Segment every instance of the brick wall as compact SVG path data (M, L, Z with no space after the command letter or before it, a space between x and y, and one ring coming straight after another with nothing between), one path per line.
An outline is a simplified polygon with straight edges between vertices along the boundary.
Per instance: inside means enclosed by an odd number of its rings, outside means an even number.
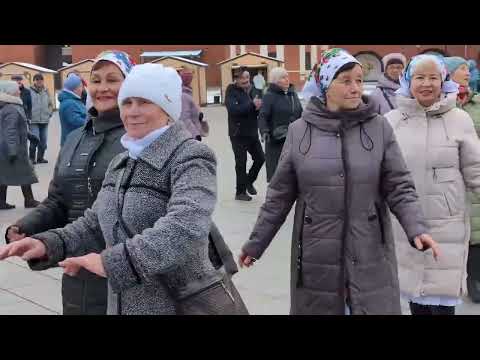
M219 66L215 65L219 62L229 57L229 45L72 45L72 57L74 62L80 61L87 58L93 58L102 51L110 49L115 49L128 52L134 59L137 63L141 63L140 55L145 51L165 51L188 50L204 50L199 61L209 64L209 66L206 71L207 82L207 86L221 86L221 78Z

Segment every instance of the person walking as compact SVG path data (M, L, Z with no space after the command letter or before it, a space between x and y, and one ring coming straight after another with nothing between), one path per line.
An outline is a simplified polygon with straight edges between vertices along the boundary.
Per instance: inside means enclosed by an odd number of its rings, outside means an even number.
M474 124L468 113L457 107L458 84L452 81L443 59L437 55L423 54L412 58L400 81L401 86L397 93L397 102L398 108L385 115L393 129L408 167L411 171L429 228L443 250L442 255L438 262L434 262L427 256L414 252L404 244L406 235L394 218L393 223L399 270L400 289L405 300L409 301L410 308L412 315L454 315L456 306L460 304L462 296L466 294L467 259L470 234L469 215L466 189L470 187L477 195L480 191L480 142L474 128Z
M32 101L32 113L30 130L40 140L38 144L30 141L29 157L33 164L38 163L40 164L49 162L44 157L47 147L48 135L48 127L51 116L52 116L53 108L52 100L44 83L44 76L40 73L36 73L33 78L34 83L31 87L30 90Z
M30 90L25 87L23 83L24 79L22 75L15 75L11 77L11 81L16 81L19 86L20 90L20 97L23 103L23 105L27 119L30 123L31 120L32 114L32 101L31 94Z
M226 90L225 97L225 103L228 114L228 130L235 158L236 184L236 194L235 199L242 201L252 201L251 195L257 194L254 184L265 161L265 156L260 141L258 131L258 114L262 101L256 93L250 83L250 75L246 68L238 68L234 74L234 83L229 85ZM247 152L252 156L253 163L247 174Z
M395 92L400 86L400 77L406 64L406 59L404 55L400 53L392 53L385 56L382 60L384 72L380 77L376 88L370 96L378 113L382 115L396 108Z
M289 79L288 72L282 67L277 67L270 71L269 87L263 98L258 118L259 123L259 127L263 142L265 142L265 153L267 177L267 182L270 182L277 166L280 155L287 135L288 127L291 123L301 117L303 109L297 94Z
M27 119L21 98L20 97L21 93L17 83L13 81L0 81L0 179L0 210L6 210L15 208L15 206L7 203L7 192L8 186L20 186L24 197L24 202L25 208L34 208L40 203L34 199L31 185L39 181L30 162L28 156L27 144L28 130Z
M408 235L405 244L420 251L432 248L434 257L439 255L438 246L428 233L414 184L392 130L385 118L377 113L368 97L363 96L363 73L361 63L343 49L333 48L322 53L316 73L312 74L310 90L316 89L300 119L290 124L287 137L277 169L268 187L267 195L249 239L243 246L239 259L240 266L250 266L260 259L285 220L293 204L296 203L291 250L291 315L326 314L401 314L396 259L388 208L399 220Z
M83 84L80 78L75 74L71 74L65 79L63 91L59 95L60 108L59 106L59 115L61 127L61 138L60 143L62 147L68 135L74 130L83 126L85 123L87 116L86 108L81 98L83 91Z
M459 85L459 91L457 95L457 106L467 112L472 118L477 135L480 135L480 96L476 91L471 82L472 77L479 76L474 74L470 73L469 64L465 59L458 57L446 57L444 60L446 64L452 80ZM480 197L471 192L467 193L471 203L471 213L470 222L471 226L470 235L470 244L468 252L467 269L467 288L470 299L475 303L480 303Z
M185 68L180 71L180 75L182 80L182 111L179 119L196 140L201 141L203 137L208 136L209 128L207 121L204 119L199 107L196 103L192 95L191 83L193 78L192 70Z

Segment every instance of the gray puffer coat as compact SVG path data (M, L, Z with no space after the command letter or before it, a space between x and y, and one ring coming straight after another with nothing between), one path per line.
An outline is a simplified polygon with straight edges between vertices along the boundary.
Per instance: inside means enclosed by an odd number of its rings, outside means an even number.
M32 165L28 157L27 140L28 129L26 116L21 99L4 93L0 93L0 185L12 185L16 186L25 185L30 185L38 182Z
M54 265L66 257L79 256L89 252L100 252L109 285L108 314L176 314L176 308L173 293L179 296L189 293L199 284L213 283L223 276L222 272L215 270L208 257L208 235L211 224L211 217L216 201L216 161L213 152L205 145L192 139L181 123L177 122L142 152L137 160L130 159L127 152L120 154L112 160L97 198L91 209L86 210L85 215L66 227L31 236L43 241L47 246L48 261L29 262L31 267L38 270ZM129 237L119 225L120 218L117 212L123 212L123 220L137 235ZM124 171L117 199L115 186L122 170Z
M413 182L391 128L385 118L377 114L366 97L358 110L346 112L330 112L317 97L310 100L301 118L291 124L278 167L268 189L266 198L249 240L242 249L245 253L256 258L262 255L283 223L295 200L296 204L292 242L291 285L291 314L344 314L346 298L353 314L401 314L395 250L387 204L400 221L412 245L414 237L427 231Z

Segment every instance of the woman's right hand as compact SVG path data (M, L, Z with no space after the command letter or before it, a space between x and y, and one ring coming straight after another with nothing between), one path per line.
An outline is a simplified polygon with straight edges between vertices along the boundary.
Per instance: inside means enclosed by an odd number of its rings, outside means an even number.
M22 239L25 238L26 234L24 233L20 234L20 230L18 226L13 225L8 228L7 235L8 240L11 242L17 241Z
M39 240L29 237L14 242L4 246L0 246L0 260L3 260L9 257L18 256L22 258L23 260L28 261L32 259L38 259L42 258L46 256L46 248L44 244Z
M238 261L240 268L252 266L256 260L256 259L250 256L249 256L243 252L239 255Z

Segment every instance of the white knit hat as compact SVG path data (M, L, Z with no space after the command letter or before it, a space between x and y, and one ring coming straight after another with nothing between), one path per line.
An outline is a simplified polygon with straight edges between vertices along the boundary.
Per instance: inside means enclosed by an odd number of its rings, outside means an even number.
M132 97L142 98L150 101L159 106L169 115L172 120L178 120L180 116L182 107L182 81L176 70L170 67L165 67L161 64L157 64L145 63L147 64L136 65L127 76L120 89L118 97L118 103L120 107L125 99Z

